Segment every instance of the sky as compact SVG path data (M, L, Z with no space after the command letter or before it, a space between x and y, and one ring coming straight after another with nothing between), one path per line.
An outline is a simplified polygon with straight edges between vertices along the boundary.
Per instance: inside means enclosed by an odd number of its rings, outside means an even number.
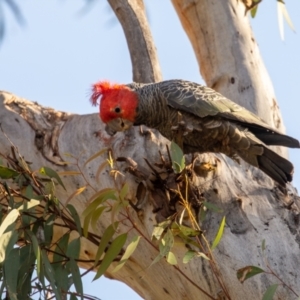
M25 18L25 26L19 26L8 7L0 0L1 7L5 20L6 29L4 39L0 47L0 90L5 90L25 98L56 109L73 113L84 114L96 112L95 108L90 105L88 98L91 84L101 79L108 79L116 82L127 83L132 81L132 68L126 42L122 29L107 1L96 1L87 9L85 0L59 0L53 1L16 0ZM286 0L287 9L296 30L296 34L285 24L285 40L281 40L279 32L275 0L264 0L260 6L255 19L251 21L254 34L259 45L262 56L273 83L276 95L288 134L300 140L300 96L299 92L300 84L300 17L300 1ZM182 28L175 12L169 0L147 0L146 4L148 17L157 49L164 79L180 78L204 84L191 46ZM97 296L103 300L134 300L141 299L136 293L123 284L103 278L91 284L93 274L84 278L84 288L86 293ZM289 155L295 167L294 185L300 189L300 150L290 150Z

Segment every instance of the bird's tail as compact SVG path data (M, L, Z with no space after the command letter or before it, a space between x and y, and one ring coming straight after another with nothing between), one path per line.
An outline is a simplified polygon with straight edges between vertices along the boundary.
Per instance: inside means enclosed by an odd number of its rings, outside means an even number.
M270 177L281 185L285 187L286 183L292 181L292 177L294 168L292 163L286 159L282 157L275 152L263 145L252 145L252 146L247 153L238 153L242 158L249 163L259 168ZM250 151L254 148L260 151Z
M284 186L287 182L291 182L293 178L293 174L294 168L292 163L266 147L264 147L264 151L263 155L259 156L258 157L257 159L259 164L259 168L276 181L280 184Z

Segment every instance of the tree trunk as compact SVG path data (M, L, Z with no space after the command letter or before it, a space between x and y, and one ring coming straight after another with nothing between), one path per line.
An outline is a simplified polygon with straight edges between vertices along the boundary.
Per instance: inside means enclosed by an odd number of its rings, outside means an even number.
M173 5L190 40L194 49L199 65L201 74L208 86L216 90L228 98L245 107L258 115L265 121L272 126L283 132L286 131L284 127L272 84L270 78L259 53L259 49L250 26L249 19L245 12L245 6L241 1L233 0L220 1L214 0L195 1L183 0L172 0ZM287 150L277 148L277 152L287 156Z
M58 197L64 205L75 190L89 183L87 190L70 200L81 216L92 194L107 187L119 188L126 182L129 186L128 199L137 204L136 210L129 208L123 211L119 231L128 232L131 237L139 233L143 238L134 254L119 272L113 274L110 266L105 276L125 282L145 299L260 299L269 286L280 281L274 276L265 274L255 276L241 285L235 271L246 266L257 266L269 271L268 266L294 290L300 286L300 251L299 218L300 202L293 188L289 185L287 194L283 194L265 174L249 165L237 163L221 155L209 154L200 155L192 166L189 182L200 201L206 201L219 207L223 212L219 213L208 210L205 220L198 224L211 245L219 228L222 217L226 215L226 224L222 239L213 253L214 260L208 261L199 257L186 264L182 262L183 255L188 249L180 238L176 238L172 251L177 258L178 265L172 266L163 259L149 267L158 253L158 243L150 240L154 226L176 208L180 212L182 206L168 202L166 186L170 189L176 185L177 177L166 172L165 167L154 167L167 176L162 186L153 185L154 174L144 158L153 166L162 162L159 150L163 153L164 160L168 161L166 146L171 143L154 130L134 128L125 133L118 133L111 137L106 134L103 124L96 114L82 116L57 112L2 91L0 101L0 114L2 131L0 135L0 152L6 156L10 153L11 141L31 164L33 170L45 165L59 171L81 170L84 176L66 176L63 180L68 192L58 189ZM195 48L203 76L207 83L235 101L258 113L269 123L281 128L282 124L271 86L262 63L241 3L235 1L172 1ZM107 155L103 154L85 165L86 160L103 148L111 148L113 158L124 157L121 161L115 163L115 168L125 176L119 175L114 179L106 162ZM96 246L82 238L81 258L93 260L97 250ZM103 213L98 222L97 232L99 236L111 222L111 213ZM279 287L275 299L297 299L290 289ZM148 67L151 60L135 61L134 67ZM58 228L54 236L55 240L63 233ZM80 265L88 270L93 264L85 263ZM266 249L263 255L261 245L265 239ZM140 42L129 38L128 44ZM268 115L261 114L263 110L270 111ZM133 1L122 1L132 6ZM139 75L140 81L149 80ZM151 75L155 81L160 75ZM143 47L150 47L146 42ZM187 156L187 163L192 159ZM212 166L206 169L202 166Z

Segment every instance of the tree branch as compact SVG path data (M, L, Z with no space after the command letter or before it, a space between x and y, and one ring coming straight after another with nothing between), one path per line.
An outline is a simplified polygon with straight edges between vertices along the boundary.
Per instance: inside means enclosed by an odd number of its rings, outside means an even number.
M80 187L90 184L85 191L71 200L80 217L92 194L105 188L119 188L126 182L129 186L129 193L126 198L134 203L141 198L138 191L141 183L145 182L147 199L139 206L140 214L130 208L121 212L119 232L129 232L129 242L135 234L140 234L144 237L131 258L118 273L111 272L115 263L106 271L106 276L122 281L131 287L145 299L207 299L216 298L221 289L210 262L197 257L188 264L183 264L182 259L188 249L178 237L172 251L177 256L178 265L175 269L163 259L150 267L153 260L159 253L157 242L151 240L151 236L156 220L165 217L166 212L174 211L174 205L179 213L182 205L171 203L168 199L166 191L171 191L178 182L178 177L164 177L171 174L160 167L156 167L156 163L161 163L160 150L167 161L166 145L170 143L154 130L141 133L139 128L135 128L125 133L118 133L112 137L106 134L103 123L99 121L98 115L68 115L60 131L49 141L57 146L59 157L68 164L57 164L44 157L43 150L34 144L37 124L44 124L44 130L48 132L54 125L47 121L47 116L54 114L58 116L63 114L17 97L11 94L2 92L0 96L0 116L2 129L24 156L34 170L46 165L57 171L76 171L78 163L85 176L64 176L63 180L67 191L57 188L57 197L65 204L73 192ZM223 237L218 247L214 252L216 273L220 272L231 299L253 299L253 295L260 297L269 285L274 284L274 278L267 276L263 279L259 276L247 281L243 285L236 279L236 270L247 265L254 265L264 267L260 249L262 239L266 240L268 260L276 274L283 274L284 281L295 287L300 286L299 268L300 264L299 248L300 244L299 213L300 201L292 189L286 197L276 188L268 177L257 169L244 165L239 165L230 159L224 160L224 155L203 154L191 169L192 196L199 195L199 199L213 204L222 210L221 214L208 210L205 221L200 224L209 243L213 241L223 215L226 215L226 225ZM117 169L126 176L118 176L116 182L109 174L111 169L107 166L102 167L108 156L102 155L85 165L86 161L100 149L111 148L114 158L123 157L135 158L138 177L127 173L128 167L127 161L115 162ZM97 251L97 246L81 237L81 266L88 270L93 264L88 262L93 260ZM111 216L108 212L102 214L98 221L96 233L100 237L105 229L111 222ZM8 154L11 145L6 136L0 131L0 153ZM153 180L155 175L144 160L145 157L164 179L163 185L155 185ZM68 229L55 226L54 239L57 240ZM292 299L289 290L282 290L281 296L286 299ZM207 171L198 172L203 164L215 166ZM198 286L211 296L205 297ZM71 233L71 238L77 238L77 234ZM36 115L30 122L28 116ZM100 169L100 179L95 178ZM154 244L149 248L149 242ZM26 110L19 109L26 106Z
M143 0L108 0L108 1L122 25L126 38L132 63L133 71L133 81L137 82L146 83L161 81L162 77L155 46L147 20Z

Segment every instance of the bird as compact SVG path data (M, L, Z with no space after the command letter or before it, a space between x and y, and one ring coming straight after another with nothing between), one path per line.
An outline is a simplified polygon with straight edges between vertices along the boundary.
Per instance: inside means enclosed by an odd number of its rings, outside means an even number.
M100 81L92 85L91 102L94 106L99 105L99 112L100 118L106 125L106 130L111 136L119 131L124 131L135 125L145 125L150 128L156 129L169 140L173 140L179 127L184 127L182 135L182 147L184 153L204 153L208 152L221 153L233 158L238 156L251 165L261 170L280 185L285 187L287 182L291 182L294 168L292 163L269 148L269 145L283 146L293 148L300 148L299 140L283 134L269 125L256 115L245 108L237 104L216 91L206 86L193 82L176 79L152 83L141 83L119 84L106 81Z

